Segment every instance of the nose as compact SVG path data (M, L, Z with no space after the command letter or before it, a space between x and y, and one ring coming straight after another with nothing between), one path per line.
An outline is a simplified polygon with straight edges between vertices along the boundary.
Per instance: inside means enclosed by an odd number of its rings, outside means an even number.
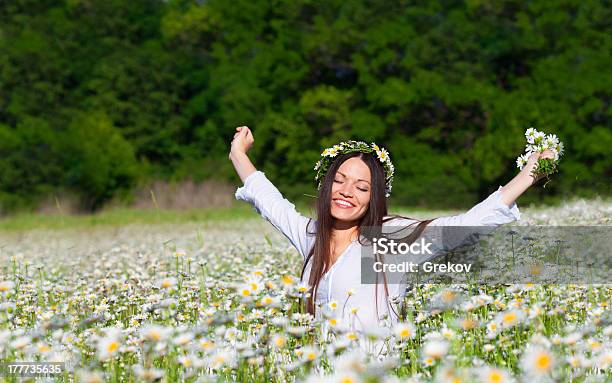
M344 197L348 198L352 197L351 187L349 186L347 182L345 182L342 186L342 187L339 191L340 194Z

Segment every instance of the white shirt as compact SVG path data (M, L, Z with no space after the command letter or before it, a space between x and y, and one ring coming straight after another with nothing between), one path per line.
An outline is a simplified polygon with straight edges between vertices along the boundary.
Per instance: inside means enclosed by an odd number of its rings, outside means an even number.
M336 317L353 331L363 331L374 330L380 326L380 320L387 315L391 323L397 322L397 315L389 306L382 282L378 285L361 283L361 244L354 240L344 251L321 279L318 289L315 302L323 306L332 301L337 301L338 307ZM311 220L297 212L294 205L286 199L261 171L256 171L247 177L243 186L237 189L235 195L236 199L246 201L252 204L257 212L287 237L305 260L315 240L316 221ZM515 202L509 207L501 201L500 188L464 214L437 218L427 226L490 226L491 228L520 219L520 213ZM389 296L405 297L406 284L388 284ZM391 221L393 226L406 226L417 221L405 219L395 220ZM309 261L302 280L308 282L312 261ZM376 290L378 295L378 311L376 307ZM357 308L356 314L350 312L352 308ZM352 290L354 294L349 297L348 290ZM316 310L319 315L322 310Z

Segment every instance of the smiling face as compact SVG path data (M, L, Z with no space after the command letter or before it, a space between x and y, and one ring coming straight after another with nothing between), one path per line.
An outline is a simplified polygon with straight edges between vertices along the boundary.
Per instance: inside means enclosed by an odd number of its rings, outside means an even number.
M369 168L363 160L357 157L352 157L343 162L336 173L334 179L331 192L331 214L333 218L342 221L358 221L366 212L369 206L371 194L371 173Z

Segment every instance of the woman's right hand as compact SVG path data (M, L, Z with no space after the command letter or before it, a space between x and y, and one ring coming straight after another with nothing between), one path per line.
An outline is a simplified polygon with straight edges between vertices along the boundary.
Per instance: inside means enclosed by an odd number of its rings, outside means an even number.
M254 142L254 138L250 129L246 126L241 126L236 128L236 132L233 139L231 143L230 158L232 153L241 153L245 154L252 146Z

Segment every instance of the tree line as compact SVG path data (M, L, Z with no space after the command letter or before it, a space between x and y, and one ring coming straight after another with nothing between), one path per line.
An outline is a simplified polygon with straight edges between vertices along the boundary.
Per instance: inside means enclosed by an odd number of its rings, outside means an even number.
M298 198L315 191L313 166L323 148L348 139L372 140L389 149L396 168L393 201L400 204L445 207L472 204L505 183L518 171L514 162L525 145L523 133L529 127L557 134L566 146L559 173L546 189L532 192L529 199L610 193L612 135L611 7L605 0L507 1L464 0L382 1L242 0L230 1L142 0L16 0L0 3L0 203L3 211L34 207L44 197L66 191L77 195L84 210L95 210L114 198L128 199L136 184L154 180L210 179L238 183L227 154L235 126L250 125L256 138L252 159L289 197Z

